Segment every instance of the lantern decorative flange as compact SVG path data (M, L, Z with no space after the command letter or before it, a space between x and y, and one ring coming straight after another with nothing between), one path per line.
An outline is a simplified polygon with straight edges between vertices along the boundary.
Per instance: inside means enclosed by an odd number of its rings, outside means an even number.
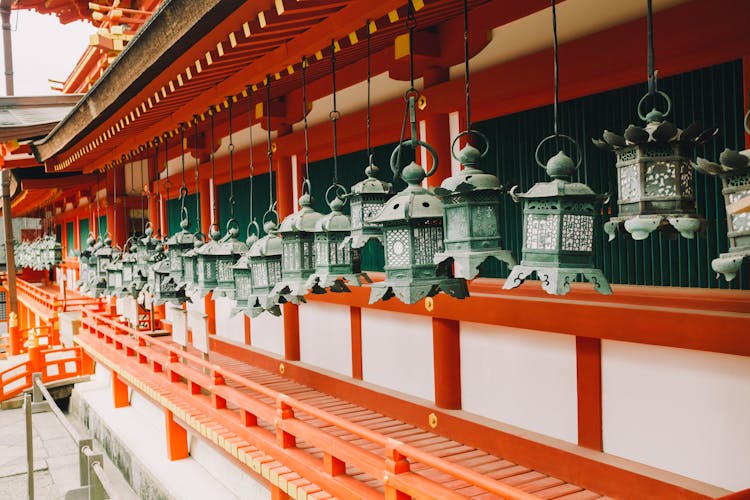
M603 140L593 139L594 144L604 150L614 152L616 156L618 195L618 216L612 218L603 226L612 241L621 225L636 240L644 240L656 229L676 232L688 239L694 238L695 233L704 229L705 221L697 214L692 160L695 146L710 141L719 129L714 127L705 129L697 121L682 130L664 119L671 109L671 103L667 95L660 91L654 94L663 97L668 106L663 113L655 108L644 115L641 109L649 95L644 96L638 104L638 115L647 123L644 128L630 124L622 136L605 130Z
M541 282L542 287L548 294L563 295L569 292L571 285L579 276L593 284L596 291L603 294L611 294L612 290L602 271L596 268L594 263L593 240L594 222L598 207L609 199L608 195L597 194L585 184L569 181L578 167L562 150L544 165L540 161L538 156L541 145L551 138L557 137L567 139L576 144L570 137L562 135L553 135L543 140L536 149L536 162L546 170L552 181L536 183L527 193L515 193L516 187L511 189L510 193L516 203L523 198L523 238L522 261L512 269L503 289L512 289L522 284L525 279L535 273ZM579 150L579 166L581 161Z
M350 206L351 217L350 221L351 229L350 234L343 243L351 242L351 247L355 249L361 248L371 239L378 240L382 245L382 232L381 227L368 221L380 213L384 205L393 195L391 183L380 180L376 176L380 169L373 163L372 155L370 155L370 164L364 169L367 178L353 185L350 192L347 196Z
M263 312L268 312L278 317L281 313L278 296L272 292L276 284L282 277L282 242L280 237L276 235L277 223L272 220L268 220L263 223L266 235L256 241L250 248L247 254L251 272L251 284L250 293L247 300L248 304L245 313L252 318L256 317ZM264 221L268 215L277 215L272 207L264 216Z
M384 240L386 281L371 284L370 303L395 297L407 304L413 304L424 298L434 296L441 291L459 299L468 297L468 288L464 279L439 274L434 263L435 255L443 250L443 207L439 197L421 186L422 181L437 170L437 156L433 148L422 140L413 139L401 142L394 150L391 156L391 167L398 172L398 159L400 149L405 146L415 147L419 145L427 149L434 161L430 172L425 172L422 167L413 161L401 171L400 176L407 184L406 188L391 198L384 206L380 213L368 222L382 226Z
M304 297L309 289L308 280L315 271L314 261L315 227L322 214L312 209L312 198L310 194L310 182L307 178L303 184L303 193L299 200L299 211L288 216L283 220L275 232L281 236L282 252L282 260L281 264L282 278L273 289L272 293L277 295L280 303L289 302L297 304L305 301Z
M457 140L464 135L476 135L484 141L485 147L482 152L468 142L457 156L451 151L455 159L464 165L464 169L458 174L445 179L440 187L433 189L443 202L444 218L444 239L445 251L435 254L435 263L447 266L453 263L454 275L459 278L472 279L477 276L481 264L491 257L506 263L511 269L517 264L511 252L502 248L500 230L500 198L502 187L497 177L478 168L479 160L487 155L489 143L486 137L477 130L464 131L456 137L451 145L453 149Z
M311 275L306 285L314 293L324 293L328 290L335 292L350 292L347 283L359 285L373 282L367 274L361 272L361 260L359 250L352 247L353 242L350 238L351 224L350 218L342 212L346 197L346 190L338 184L330 187L325 195L331 212L319 218L315 225L315 250L314 254L315 274ZM333 199L328 199L333 192Z
M739 152L732 150L726 149L720 156L718 164L698 157L696 169L702 173L720 177L722 181L722 192L724 196L727 213L727 222L729 246L729 251L721 255L712 261L712 269L719 274L723 275L727 281L733 280L746 259L750 260L750 213L731 213L730 206L740 200L750 195L750 149Z

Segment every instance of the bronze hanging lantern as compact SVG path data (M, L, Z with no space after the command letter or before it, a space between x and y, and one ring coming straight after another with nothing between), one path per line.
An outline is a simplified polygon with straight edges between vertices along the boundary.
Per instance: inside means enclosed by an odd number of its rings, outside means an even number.
M682 131L672 123L665 120L671 109L671 101L668 96L657 88L657 72L654 68L653 21L652 2L647 0L647 40L648 90L637 105L638 116L647 123L644 127L629 125L622 136L605 129L602 140L593 139L595 145L616 155L618 198L618 214L603 226L612 241L621 225L636 240L643 240L657 229L692 239L695 233L704 229L705 221L697 214L694 183L693 160L695 146L710 141L719 129L715 128L702 129L700 122L694 122ZM657 109L655 103L650 112L644 113L643 107L649 98L654 99L662 97L666 105L664 111Z
M94 238L92 234L89 234L86 241L86 247L78 254L79 268L79 279L76 285L80 292L84 294L88 293L91 276L91 270L95 270L95 263L93 259L93 252Z
M251 293L252 276L249 251L258 240L258 224L254 220L247 226L247 236L245 243L248 250L242 254L237 262L233 267L234 282L235 284L234 299L236 304L232 312L232 316L242 311L247 307L249 298ZM251 231L254 226L255 232Z
M91 286L91 291L95 297L106 295L109 289L107 278L107 271L112 263L119 258L119 248L113 248L111 239L107 236L99 248L94 253L96 265L96 274L94 282Z
M120 252L107 267L106 272L106 278L107 286L104 295L113 296L117 294L121 291L123 284L123 275L122 252Z
M215 253L216 261L216 280L217 284L214 290L215 296L226 297L234 300L236 290L236 286L234 274L234 267L242 255L248 252L248 248L246 244L238 240L239 228L235 219L230 219L227 224L227 234L220 241Z
M265 220L269 214L278 217L272 206L264 216L264 228L266 235L256 241L250 248L247 255L251 272L251 284L246 313L249 317L253 318L265 311L277 316L281 314L278 297L273 291L274 287L282 278L282 240L276 233L277 225L273 220Z
M502 188L497 177L478 168L478 161L487 154L489 147L488 139L478 131L472 130L455 137L453 144L462 136L468 134L479 135L487 145L482 153L469 143L463 148L458 156L453 156L465 167L460 173L445 179L435 193L441 198L444 212L444 240L445 250L435 255L435 263L446 265L453 263L454 275L459 278L472 279L478 274L480 265L490 258L506 262L511 269L517 264L510 251L502 248L500 230L500 199Z
M712 269L718 274L722 274L728 282L733 280L744 262L750 259L750 213L732 213L730 208L733 204L750 195L750 150L738 151L726 149L720 156L720 160L718 164L698 157L696 169L702 173L720 177L722 182L722 194L724 195L727 214L727 235L729 242L729 250L712 261ZM750 116L750 111L745 118L745 129L750 135L750 128L746 122Z
M136 273L137 259L137 254L135 249L136 243L135 244L136 238L132 235L124 245L120 260L122 268L122 283L120 289L116 290L115 294L119 297L127 295L137 296L138 290L134 289L134 278Z
M196 233L192 248L186 251L182 256L183 264L184 282L186 286L186 293L191 294L197 290L198 258L197 250L205 244L202 233Z
M537 163L544 168L553 181L536 183L528 192L515 194L515 186L510 192L515 201L524 200L523 219L523 246L521 263L513 268L504 285L505 290L515 288L534 272L539 279L542 287L548 294L565 295L570 289L570 284L580 276L593 283L595 289L602 294L611 294L612 290L603 272L595 267L593 250L594 220L600 206L609 196L597 194L586 185L569 180L578 168L562 150L544 165L538 159L539 147L550 137L541 142L537 150Z
M380 299L387 300L394 296L406 304L413 304L424 298L433 296L442 291L458 299L468 297L468 288L465 280L446 275L438 275L434 261L435 255L443 250L443 206L438 197L420 185L423 180L434 173L437 167L437 155L430 145L420 140L414 135L412 140L399 143L391 157L391 166L398 172L397 156L401 147L421 145L433 156L433 167L428 173L413 161L401 171L400 175L408 186L389 200L378 215L369 221L382 227L385 251L385 281L372 284L369 302L373 303ZM414 95L408 98L411 107L414 103Z
M365 174L367 178L353 185L350 192L347 196L350 206L351 217L350 222L351 228L349 236L345 239L344 243L350 242L353 249L360 249L371 239L378 240L382 245L382 232L381 227L369 221L378 215L387 201L393 196L392 184L381 180L376 177L379 170L372 162L372 156L370 156L370 163L365 169Z
M146 289L152 294L153 305L160 305L169 302L176 302L180 303L192 301L185 293L185 285L177 282L170 274L170 263L168 258L164 251L164 245L158 245L156 254L152 258L153 263L149 270L149 288Z
M192 249L195 241L195 235L187 230L189 226L188 213L187 209L184 205L184 195L180 195L183 200L183 205L181 210L182 216L180 223L180 231L179 231L166 240L167 249L167 253L170 269L170 274L177 283L183 283L185 271L184 254L188 251ZM185 195L187 190L185 188Z
M299 210L285 218L274 232L281 236L282 250L282 258L281 265L282 275L281 279L274 288L272 293L279 297L279 302L289 302L297 304L305 301L304 296L308 290L308 280L315 271L314 258L315 225L322 216L312 208L309 178L303 182L303 193L299 200Z
M373 282L366 273L361 272L361 262L359 250L352 248L352 242L348 239L351 229L350 218L342 212L346 193L343 187L336 185L330 187L325 197L334 189L339 190L328 203L331 212L323 216L316 222L314 231L315 245L314 259L315 263L315 273L308 279L308 287L315 293L324 293L328 289L333 292L350 292L346 282L358 285Z

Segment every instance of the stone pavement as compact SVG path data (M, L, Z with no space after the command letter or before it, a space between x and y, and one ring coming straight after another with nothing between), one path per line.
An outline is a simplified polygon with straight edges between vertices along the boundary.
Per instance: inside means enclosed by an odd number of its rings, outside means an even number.
M41 500L55 500L65 498L65 493L72 489L79 487L79 477L78 454L76 444L52 411L32 414L32 428L34 459L34 480L35 498ZM27 498L27 473L25 416L23 408L0 410L0 499L14 500ZM104 467L110 480L117 486L117 494L119 498L137 498L119 474L114 473L114 467L105 460Z

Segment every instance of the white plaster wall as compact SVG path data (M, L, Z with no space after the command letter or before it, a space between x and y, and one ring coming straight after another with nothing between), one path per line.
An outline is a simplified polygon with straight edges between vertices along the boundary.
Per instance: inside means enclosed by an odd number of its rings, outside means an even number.
M299 308L301 360L316 366L337 372L350 377L352 373L351 340L351 324L350 307L346 306L316 302L311 302Z
M739 356L611 341L602 341L603 443L606 452L662 468L732 490L750 488L750 366L750 358Z
M244 313L241 312L232 316L232 309L236 307L236 301L225 297L219 297L214 299L215 303L216 323L216 336L241 343L245 343L245 334Z
M268 313L262 313L257 317L251 319L251 345L277 354L283 356L284 352L283 316L274 316Z
M575 338L573 336L467 322L460 322L462 405L464 410L502 422L571 442L577 443L577 399Z
M362 308L362 326L363 380L434 402L433 347L431 317L406 314Z
M203 297L201 297L199 293L196 292L188 295L191 301L187 303L187 311L199 311L205 314L205 301Z

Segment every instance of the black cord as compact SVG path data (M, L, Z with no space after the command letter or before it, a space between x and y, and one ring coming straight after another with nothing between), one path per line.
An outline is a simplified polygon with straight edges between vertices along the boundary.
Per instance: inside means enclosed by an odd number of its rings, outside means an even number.
M234 209L235 201L233 185L234 181L233 170L233 153L234 149L232 129L232 108L233 100L232 96L228 96L228 109L229 115L228 119L229 129L229 142L228 146L229 156L230 190L229 202L230 210L230 218L234 219Z
M652 94L656 93L657 89L656 73L654 67L654 54L653 31L653 23L652 0L647 0L647 60L648 82L648 94Z
M308 64L307 58L303 55L302 62L302 87L303 109L304 138L305 156L305 178L309 180L309 139L308 130L307 107L306 71Z
M558 128L558 91L559 83L558 70L558 38L557 34L556 5L555 0L551 0L553 31L553 44L554 66L554 90L553 113L553 129L555 137L559 135Z
M468 4L468 0L464 0L463 4L464 8L464 49L465 63L464 61L465 69L465 88L466 110L466 130L471 131L471 123L470 90L469 52L469 27Z
M252 116L253 112L251 94L251 88L249 85L246 89L248 96L248 116L249 128L248 126L249 134L249 182L250 186L249 195L249 219L251 223L254 219L253 216L253 204L254 182L254 154L253 149L254 145L252 128L253 126L253 121Z
M366 124L367 130L367 153L368 163L371 163L372 154L371 151L371 43L370 20L368 19L365 24L367 40L367 120Z
M273 153L271 139L271 118L270 114L271 92L271 79L270 74L266 74L266 103L267 125L267 154L269 161L269 210L271 210L273 206Z
M210 133L211 139L210 149L211 151L210 155L211 177L211 183L215 182L215 154L214 150L215 138L215 133L214 126L215 128L214 114L213 110L209 110L211 134ZM213 199L212 210L212 225L216 223L217 210L216 203L216 198L214 195ZM212 192L214 186L212 186Z
M194 145L195 167L195 191L196 195L195 199L196 217L196 232L199 232L201 227L200 208L199 194L200 190L199 183L199 168L200 162L199 158L198 145L199 136L198 129L198 115L193 115L194 125Z
M333 126L333 175L332 184L334 185L338 184L338 169L337 146L337 121L340 116L337 106L336 77L336 56L335 54L336 50L335 41L331 40L331 57L332 79L332 87L333 109L330 115Z

